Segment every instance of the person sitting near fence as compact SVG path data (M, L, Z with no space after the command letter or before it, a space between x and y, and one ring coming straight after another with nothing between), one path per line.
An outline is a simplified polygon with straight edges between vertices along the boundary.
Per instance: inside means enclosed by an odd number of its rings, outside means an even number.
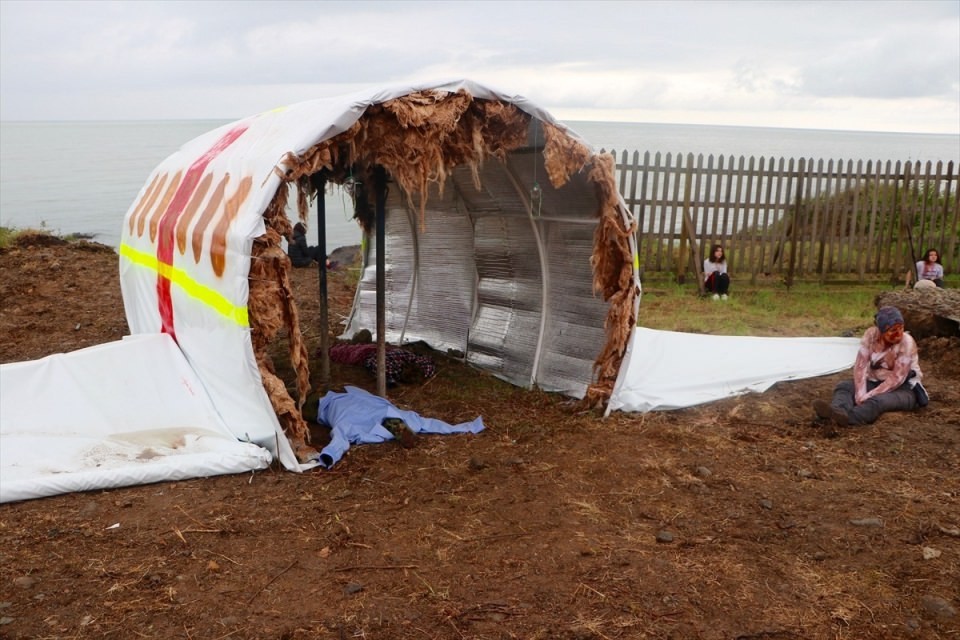
M916 263L916 281L914 288L936 287L943 288L944 284L943 280L944 272L937 249L929 248L926 253L924 259Z
M820 418L842 427L874 423L882 413L890 411L910 411L928 404L929 398L921 382L923 376L919 364L917 344L912 336L904 331L904 319L898 308L884 305L875 315L875 325L867 329L863 336L854 364L853 379L840 382L835 387L831 404L819 399L813 403L814 412Z
M730 283L730 279L727 273L727 265L725 253L723 247L719 244L714 244L711 250L710 256L704 260L703 267L703 271L705 282L705 288L708 293L712 293L712 297L715 301L719 299L728 300L728 291Z
M306 237L306 228L303 223L299 222L294 226L292 235L288 240L288 246L287 253L294 267L310 267L315 261L318 262L326 257L318 246L309 246ZM327 268L331 268L331 264L328 258L326 264Z

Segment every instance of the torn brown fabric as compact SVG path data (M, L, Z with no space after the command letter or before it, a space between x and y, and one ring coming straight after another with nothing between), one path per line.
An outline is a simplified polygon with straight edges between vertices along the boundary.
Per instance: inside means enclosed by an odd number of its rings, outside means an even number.
M425 213L430 184L438 184L441 193L454 167L469 166L476 189L481 189L479 169L490 156L504 162L509 152L527 145L531 116L513 104L496 100L475 99L466 91L451 92L424 90L370 106L350 128L330 139L318 143L299 156L290 152L276 168L283 182L294 184L297 190L297 214L301 221L307 221L310 197L319 197L310 176L322 171L329 182L343 185L354 198L356 218L367 233L374 231L375 217L372 188L372 167L382 166L407 197L408 206L419 211L421 230L426 228ZM610 304L605 324L606 342L594 364L595 383L587 389L588 399L599 404L610 396L633 322L633 306L637 293L633 284L629 237L636 229L625 229L614 173L614 160L610 154L595 155L584 143L568 135L563 128L543 121L544 164L552 187L560 188L575 174L587 170L587 179L596 186L599 205L591 264L594 270L594 290ZM299 412L309 386L309 374L294 302L290 293L286 257L279 249L279 236L288 236L291 225L284 212L287 196L284 184L265 214L269 233L254 243L255 270L251 267L251 326L255 326L255 350L268 393L288 435L306 438L306 426ZM283 326L291 337L291 359L297 371L301 403L295 405L274 373L266 356L266 347Z
M543 123L545 138L544 158L545 166L551 185L555 188L559 188L567 183L571 175L580 171L586 166L592 155L590 149L581 142L567 135L563 129L549 123Z
M249 277L248 315L251 328L251 340L265 390L284 431L301 461L305 461L311 452L306 445L309 440L309 431L301 413L302 407L310 390L308 352L300 331L299 318L289 278L290 261L280 245L282 231L289 231L289 222L283 212L286 195L278 195L264 213L267 228L265 234L255 239L253 244ZM276 376L274 367L267 349L281 331L286 329L291 365L297 374L297 402L291 398L282 380ZM277 193L286 192L286 185L282 185Z
M605 325L606 341L594 364L595 382L586 390L585 401L594 406L601 406L611 395L631 331L636 322L634 305L638 291L633 278L633 254L629 239L636 233L636 222L625 228L622 207L615 181L615 160L611 154L605 153L593 156L593 163L588 174L588 180L595 185L600 206L598 225L594 233L594 248L591 260L594 277L594 289L609 303Z
M285 167L280 173L284 181L294 181L322 170L327 171L332 181L341 184L350 179L354 184L370 185L368 168L381 165L408 197L408 206L419 211L421 229L426 225L425 213L430 183L438 184L441 194L450 173L457 166L466 165L471 168L476 188L480 189L478 169L489 155L504 160L507 153L524 145L531 116L512 104L474 98L464 90L454 93L430 90L417 92L376 105L371 105L350 129L329 140L317 144L299 157L289 153L281 164ZM371 206L360 210L372 213L357 216L365 231L372 231L375 223Z

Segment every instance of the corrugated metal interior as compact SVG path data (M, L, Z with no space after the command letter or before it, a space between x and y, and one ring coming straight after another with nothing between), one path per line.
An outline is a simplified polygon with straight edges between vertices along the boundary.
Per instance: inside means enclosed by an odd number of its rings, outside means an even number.
M482 189L476 190L469 168L457 168L447 182L442 196L432 188L422 228L418 210L409 210L406 198L393 184L388 195L386 218L386 340L392 344L423 340L439 351L458 351L468 362L514 384L582 397L592 378L592 364L603 345L606 304L592 292L591 256L598 204L593 187L579 174L558 190L549 185L539 150L525 149L510 155L505 163L491 159L480 170ZM375 249L370 239L354 310L344 335L348 337L364 327L376 334Z

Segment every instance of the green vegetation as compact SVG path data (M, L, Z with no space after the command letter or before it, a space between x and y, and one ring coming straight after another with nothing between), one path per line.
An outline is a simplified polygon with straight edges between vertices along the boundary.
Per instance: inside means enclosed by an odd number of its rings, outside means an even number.
M49 240L54 239L58 241L69 242L74 242L84 240L90 240L92 236L80 233L74 233L63 235L53 231L47 227L43 221L39 229L30 227L21 229L7 226L0 226L0 249L5 248L18 243L19 239L23 237L28 237L32 239L38 237Z
M4 226L0 226L0 248L5 248L11 243L18 231L10 227Z
M729 301L714 301L711 297L700 298L695 284L679 285L660 281L645 283L640 309L639 325L656 329L722 335L784 336L857 336L870 325L875 311L874 298L885 289L877 285L820 285L813 283L802 283L790 288L778 283L749 285L733 282Z
M905 192L900 184L867 180L854 187L832 194L822 193L812 198L805 198L801 206L801 237L810 236L815 220L822 234L824 225L834 225L829 230L831 234L848 237L868 234L868 220L878 211L877 224L874 228L875 241L880 244L887 242L895 245L901 241L923 244L925 238L943 233L956 237L960 232L960 228L945 229L950 217L951 203L946 194L940 191L938 183L931 181L914 181ZM776 226L793 224L797 212L795 206L791 206L786 215ZM900 224L901 212L907 212L912 220L911 228L905 233Z

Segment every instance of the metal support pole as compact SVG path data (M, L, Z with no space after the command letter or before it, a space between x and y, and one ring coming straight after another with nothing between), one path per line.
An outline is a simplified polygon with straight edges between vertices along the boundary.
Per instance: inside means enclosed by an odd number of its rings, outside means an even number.
M385 315L385 208L387 188L387 175L385 170L381 165L373 168L373 179L376 201L376 306L377 338L377 395L386 399L386 372L385 353L386 349L385 334L386 330Z
M320 381L327 384L330 380L329 331L328 304L328 287L326 259L327 254L326 245L325 212L325 191L326 177L322 173L313 175L311 179L317 191L317 242L322 254L318 264L319 273L320 315L320 348L321 352L320 367Z

